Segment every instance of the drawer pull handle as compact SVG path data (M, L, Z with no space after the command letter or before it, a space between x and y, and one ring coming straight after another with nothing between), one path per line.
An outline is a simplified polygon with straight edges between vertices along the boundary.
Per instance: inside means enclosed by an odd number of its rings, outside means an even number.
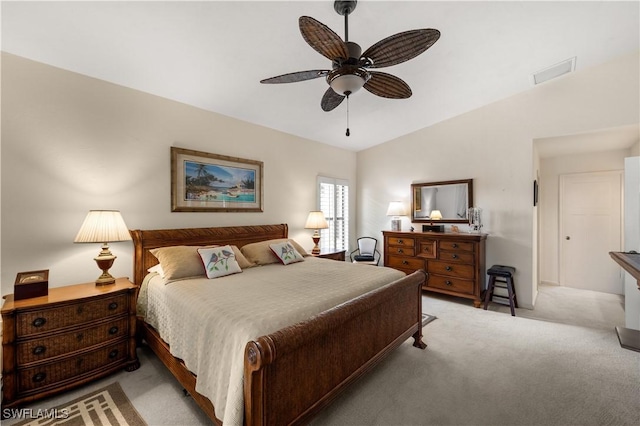
M445 281L445 285L450 286L453 284L451 281L447 280Z
M458 247L457 243L453 243L452 246L454 248L458 248Z
M32 323L33 326L35 327L39 327L43 326L46 322L46 319L41 317L37 317Z
M110 352L109 351L108 357L111 359L116 358L118 354L118 349L115 349Z
M83 305L79 305L77 308L77 313L78 315L82 315L84 311L84 307Z
M397 251L397 253L402 253L400 254L404 253L403 250L404 249L398 248Z
M42 382L46 377L46 373L42 372L36 374L32 377L32 381L38 383L38 382Z
M82 341L83 337L84 337L83 334L84 333L78 333L76 336L77 341Z
M46 347L42 345L39 345L35 347L32 352L35 355L39 355L43 354L46 350Z
M83 363L83 358L79 358L76 362L76 368L80 369Z
M117 333L119 329L117 326L114 326L109 329L109 334L111 334L112 335Z
M404 243L402 239L399 239L397 240L398 244L403 244Z
M458 255L457 254L453 254L452 257L454 259L458 259Z
M453 268L450 266L446 266L445 269L447 271L451 271Z
M112 302L108 305L108 309L110 310L114 310L118 307L118 303L116 302Z
M408 265L408 261L407 260L403 260L402 263L404 265Z

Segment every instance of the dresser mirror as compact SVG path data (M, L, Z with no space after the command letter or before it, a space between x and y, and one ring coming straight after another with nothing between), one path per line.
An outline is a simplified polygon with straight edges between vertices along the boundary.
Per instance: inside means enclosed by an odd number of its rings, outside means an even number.
M457 223L468 223L467 209L473 206L473 179L423 183L415 183L411 185L412 193L412 222ZM437 219L438 215L442 218Z

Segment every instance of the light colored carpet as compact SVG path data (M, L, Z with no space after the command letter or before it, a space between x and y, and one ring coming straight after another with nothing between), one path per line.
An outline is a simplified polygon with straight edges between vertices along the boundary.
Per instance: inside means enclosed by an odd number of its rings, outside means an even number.
M613 326L623 324L624 313L620 297L572 289L542 286L535 310L518 309L514 318L510 316L509 307L492 303L487 311L474 308L469 300L429 294L423 297L423 310L438 318L423 329L426 351L413 347L411 339L394 351L375 368L347 389L312 421L313 426L336 425L529 425L533 426L604 425L640 425L640 353L620 348ZM190 397L184 397L180 386L147 347L138 350L142 368L131 373L122 372L104 379L105 382L119 381L132 403L150 426L173 425L207 425L211 423ZM62 400L73 399L74 392L87 393L86 387L55 397ZM54 406L42 401L34 406ZM99 380L90 386L101 386Z
M14 425L19 426L91 426L95 425L108 426L145 426L146 424L132 405L119 384L115 382L103 388L93 391L74 400L54 407L48 406L42 410L38 409L33 410L25 409L8 409L11 413L15 414L16 419L24 418Z
M511 317L508 306L497 306L488 311L472 308L469 301L428 295L422 304L425 310L437 316L437 320L424 329L424 339L428 346L425 351L416 350L407 341L373 371L351 387L327 409L314 418L313 425L634 425L640 424L640 354L620 348L612 324L605 328L580 326L524 317L524 309L519 309L516 317ZM612 317L618 317L618 312L611 312Z

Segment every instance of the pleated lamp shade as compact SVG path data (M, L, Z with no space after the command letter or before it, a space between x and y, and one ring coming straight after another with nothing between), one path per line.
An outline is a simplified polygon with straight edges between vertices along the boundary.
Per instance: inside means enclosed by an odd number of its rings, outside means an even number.
M79 243L101 243L131 240L131 236L127 227L119 211L115 210L91 210L86 217L78 233L75 238L74 242Z
M108 242L126 241L132 239L128 229L119 211L115 210L91 210L86 217L74 241L76 243L102 243L102 249L99 255L94 258L98 266L103 272L101 276L96 280L96 285L115 284L115 278L110 275L108 271L117 257L110 252Z

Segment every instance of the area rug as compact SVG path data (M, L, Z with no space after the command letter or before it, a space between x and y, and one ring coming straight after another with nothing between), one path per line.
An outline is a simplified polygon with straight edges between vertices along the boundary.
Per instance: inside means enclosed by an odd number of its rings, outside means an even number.
M434 320L438 318L434 316L428 314L422 313L422 324L423 328L425 326Z
M16 409L15 414L27 418L14 425L19 426L147 426L145 422L133 406L118 383L115 382L109 385L74 400L52 408L44 409Z

